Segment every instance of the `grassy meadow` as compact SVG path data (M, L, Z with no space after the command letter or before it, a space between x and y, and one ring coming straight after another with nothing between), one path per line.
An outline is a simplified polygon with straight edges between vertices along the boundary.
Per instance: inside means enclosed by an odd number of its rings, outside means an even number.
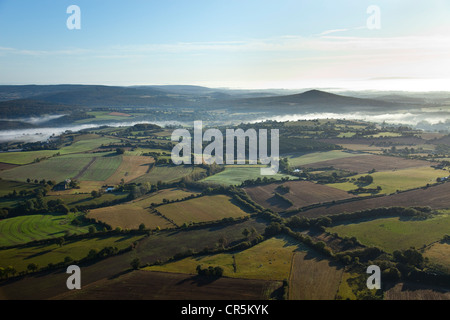
M380 185L381 189L380 194L390 194L399 191L407 190L424 186L435 183L438 177L444 177L449 175L449 172L445 170L439 170L429 167L420 167L416 168L413 168L389 171L382 171L369 174L373 177L373 181L371 184L362 186L365 188L376 188ZM328 184L328 186L342 190L347 191L353 190L359 187L350 181L349 182ZM349 177L357 180L360 176L365 176L368 174L362 174L360 175Z
M157 266L146 267L145 270L196 274L196 268L198 264L204 268L210 266L221 266L224 270L224 276L235 278L272 280L281 280L288 279L291 267L291 262L293 254L299 248L298 244L287 237L275 237L264 241L251 248L238 252L214 254L209 256L191 257L163 265ZM232 267L235 263L236 268Z
M71 223L76 216L76 214L71 213L67 215L55 214L47 214L43 215L39 214L26 216L21 216L0 220L0 246L9 246L27 243L31 241L64 236L68 232L71 234L87 233L89 226L94 224L79 226L72 225Z
M370 246L376 246L386 251L391 253L396 250L407 249L411 247L420 248L431 243L442 239L444 235L448 234L450 229L450 214L442 214L423 220L416 220L396 217L371 220L354 223L343 224L327 228L327 232L336 233L341 237L356 237L363 245Z

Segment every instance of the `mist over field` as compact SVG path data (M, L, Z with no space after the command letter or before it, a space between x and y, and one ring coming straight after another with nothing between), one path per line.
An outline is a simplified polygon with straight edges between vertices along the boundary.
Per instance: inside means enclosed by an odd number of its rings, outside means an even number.
M254 123L263 122L269 120L283 122L288 121L328 119L362 120L381 124L384 123L390 125L406 125L417 129L437 131L442 130L446 131L450 129L450 112L428 112L412 111L403 113L364 113L360 112L348 113L337 113L325 112L298 114L274 115L269 115L242 122ZM35 142L48 140L51 136L63 134L67 131L76 132L82 130L95 128L101 126L119 127L132 126L136 124L151 123L164 127L168 125L180 125L190 127L194 126L192 121L127 121L99 123L75 124L53 127L45 126L46 122L60 118L63 115L55 115L51 116L35 117L20 120L27 123L31 123L37 126L42 125L42 127L24 129L0 130L0 142ZM215 121L210 121L204 122L211 126L220 125L224 123L220 118ZM238 115L233 122L240 123Z
M148 121L132 121L128 122L113 122L99 125L99 124L70 125L57 127L45 127L26 129L0 130L0 143L7 142L31 142L46 141L51 137L60 135L68 131L73 132L77 132L82 130L96 128L102 126L117 127L132 126L136 124L148 123ZM157 121L153 123L162 127L169 125L178 125L182 123L175 121Z
M406 125L425 130L448 130L450 127L450 113L417 112L411 111L413 112L399 113L382 113L384 114L371 113L373 114L357 112L344 114L332 113L321 113L294 114L261 118L251 122L262 122L268 120L273 120L281 122L288 121L306 120L325 119L335 119L358 120L362 120L370 122L383 123L395 125Z

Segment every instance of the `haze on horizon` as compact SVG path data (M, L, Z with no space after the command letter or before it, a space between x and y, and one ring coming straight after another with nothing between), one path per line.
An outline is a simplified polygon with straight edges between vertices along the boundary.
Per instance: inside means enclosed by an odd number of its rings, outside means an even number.
M338 1L270 0L226 1L215 0L131 1L81 0L76 2L80 9L81 30L68 30L66 22L70 15L66 11L73 1L61 0L26 1L2 0L0 4L0 40L0 84L95 84L128 86L133 85L195 85L247 89L296 89L309 88L343 90L412 91L447 91L450 75L450 2L443 0L425 2L416 0L381 1L351 0ZM380 9L380 29L369 29L367 20L373 15L367 11L372 4Z

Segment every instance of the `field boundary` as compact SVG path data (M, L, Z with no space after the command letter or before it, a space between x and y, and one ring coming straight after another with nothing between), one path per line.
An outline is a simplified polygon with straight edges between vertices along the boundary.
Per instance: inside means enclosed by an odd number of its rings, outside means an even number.
M97 159L97 157L93 157L87 165L83 167L80 171L73 179L79 179L93 164Z

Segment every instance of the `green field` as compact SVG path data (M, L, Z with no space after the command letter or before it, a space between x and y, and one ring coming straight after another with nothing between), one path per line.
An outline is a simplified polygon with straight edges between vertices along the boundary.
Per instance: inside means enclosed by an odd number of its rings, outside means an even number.
M189 165L184 166L180 165L181 166L156 166L151 169L150 172L132 181L136 183L141 183L148 182L155 185L158 181L167 182L171 182L179 180L184 177L194 172L194 170L199 172L204 171L204 169L198 168L191 166L187 166Z
M328 228L327 231L331 233L336 233L341 237L355 237L363 244L367 246L377 246L386 251L391 253L395 250L407 249L411 247L420 248L433 242L442 239L444 235L448 234L450 229L450 215L445 214L435 216L426 220L415 220L397 217L393 218L386 218L367 221L362 221L358 223L354 223L344 224Z
M79 180L100 181L104 181L114 174L117 169L120 165L122 161L122 156L114 156L114 154L108 154L96 158L95 160L79 178Z
M110 202L126 198L129 194L125 192L121 193L115 193L110 192L102 194L99 198L93 198L90 193L75 193L73 194L67 193L47 195L44 199L47 202L53 200L61 199L69 208L73 208L77 206L97 206L101 204L106 202Z
M126 155L133 155L140 156L144 154L145 153L158 153L163 154L165 153L167 157L171 158L171 152L170 150L154 148L136 148L132 150L130 150L125 152Z
M169 200L179 200L183 198L187 197L193 194L198 194L198 192L194 191L175 188L169 188L171 189L166 189L155 192L133 201L133 204L143 208L147 208L153 203L159 204L162 203L164 199Z
M401 133L391 132L382 132L372 135L368 135L364 137L373 138L390 137L401 137L402 135Z
M61 155L76 153L81 153L93 150L98 148L103 145L106 146L112 143L116 143L120 140L108 137L104 137L96 135L86 135L84 136L77 137L77 141L68 146L62 147L59 151Z
M268 179L273 178L277 180L281 180L283 178L288 177L292 180L296 180L296 177L283 174L268 175L266 176L261 175L260 169L261 168L257 167L227 166L224 171L218 173L201 180L201 181L213 184L228 185L239 185L246 180L254 180L258 178L262 178L267 177Z
M356 133L357 132L342 132L336 137L341 138L349 138L353 137Z
M424 251L423 256L427 258L433 263L443 266L449 271L450 271L450 244L448 243L444 243L439 242L435 243Z
M9 180L20 181L26 181L29 177L32 181L36 179L40 181L41 179L57 181L57 183L63 181L68 178L75 178L84 168L88 168L85 173L87 178L102 178L109 174L110 176L120 164L119 160L121 157L108 156L115 153L96 153L94 154L76 154L54 157L40 162L22 166L1 172L0 173L0 178ZM92 162L95 157L96 159L93 166L87 167ZM108 166L106 169L101 168L102 163ZM94 164L99 161L100 166ZM115 167L113 172L113 168L112 163Z
M56 214L47 214L45 215L33 215L16 217L0 220L0 246L8 246L26 243L31 241L64 236L67 230L72 234L87 233L89 225L86 225L78 227L71 224L71 222L74 218L75 214L64 215Z
M129 116L109 115L110 111L94 111L90 112L87 112L87 114L95 116L95 118L91 118L79 120L75 121L75 123L81 124L94 122L99 121L108 121L129 120L134 118L134 116L133 115Z
M38 151L16 152L10 152L0 153L0 162L21 165L32 163L35 159L39 158L39 159L52 156L58 153L58 150L40 150Z
M209 266L221 266L224 270L224 276L236 278L258 279L271 280L281 280L289 278L292 257L295 251L299 249L299 245L287 237L275 237L264 241L251 248L238 252L222 253L213 255L198 257L190 257L174 262L159 266L153 266L144 268L144 270L183 273L196 274L196 269L197 265L202 265L202 269ZM233 266L234 260L236 265L236 272Z
M430 167L420 167L418 168L413 168L391 171L376 172L371 174L373 178L373 183L369 185L364 185L363 188L377 188L379 185L382 189L379 194L389 194L394 193L398 190L401 191L426 186L428 184L436 183L436 178L448 176L450 172L443 170L437 170ZM357 189L359 187L351 182L329 184L328 186L346 191ZM365 174L350 177L357 179L362 176L367 175Z
M233 204L233 200L229 197L224 195L216 195L212 196L205 196L188 200L168 204L157 207L158 211L165 216L174 221L175 224L180 225L184 223L194 222L215 221L230 217L236 218L245 216L248 214L237 206Z
M37 188L39 185L27 183L17 182L14 181L0 180L0 197L2 197L9 194L15 190L18 193L23 190L24 191L29 192Z
M87 137L87 139L83 139L83 136L81 136L77 139L81 139L67 146L64 146L58 150L42 150L36 151L18 152L14 152L0 153L0 162L22 165L32 163L35 159L40 158L51 157L56 154L64 155L78 153L86 152L91 150L96 149L102 145L107 145L111 143L117 143L118 140L113 138L97 136L96 135L94 139L92 136Z
M117 236L98 237L79 240L74 242L67 242L61 246L55 244L21 247L17 247L0 251L0 267L13 266L17 272L26 271L28 264L33 263L37 264L39 268L44 267L51 263L55 264L64 261L65 257L70 257L74 260L79 260L87 256L88 252L92 249L100 250L106 247L117 247L119 250L127 247L133 242L142 238L142 236L121 235Z
M101 221L109 225L113 228L120 227L123 229L138 229L140 224L143 223L149 229L155 229L159 227L162 229L175 227L174 225L160 216L153 213L150 207L152 203L162 203L164 199L169 200L174 200L181 199L196 193L173 188L169 189L161 190L150 195L125 203L113 206L94 209L89 212L88 217Z
M290 165L295 167L318 162L329 160L339 159L344 158L361 155L357 153L350 153L338 150L331 150L333 151L319 152L286 155L289 161Z

